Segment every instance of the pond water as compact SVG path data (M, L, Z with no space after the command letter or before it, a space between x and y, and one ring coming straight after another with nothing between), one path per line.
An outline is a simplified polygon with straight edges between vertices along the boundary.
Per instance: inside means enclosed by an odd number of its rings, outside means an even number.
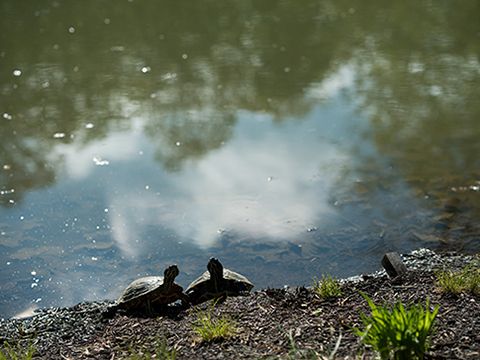
M319 1L235 1L163 2L150 0L104 1L40 1L24 3L8 0L0 4L0 318L27 315L37 308L73 305L81 301L117 299L127 284L138 277L162 274L165 267L175 262L181 270L176 282L185 287L205 270L208 259L213 256L254 283L255 288L308 285L325 272L340 277L378 270L384 252L407 252L422 245L438 251L478 252L480 243L479 203L480 179L480 5L475 1L433 3L362 1L354 3Z

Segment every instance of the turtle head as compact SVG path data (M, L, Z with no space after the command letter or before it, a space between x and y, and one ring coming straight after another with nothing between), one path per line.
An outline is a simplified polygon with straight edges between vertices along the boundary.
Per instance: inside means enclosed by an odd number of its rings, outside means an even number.
M217 281L223 278L223 267L219 260L215 258L211 258L207 264L207 268L210 274L212 279L215 281Z
M175 264L166 268L164 272L164 284L166 284L170 286L173 285L175 279L179 274L179 270L176 264Z

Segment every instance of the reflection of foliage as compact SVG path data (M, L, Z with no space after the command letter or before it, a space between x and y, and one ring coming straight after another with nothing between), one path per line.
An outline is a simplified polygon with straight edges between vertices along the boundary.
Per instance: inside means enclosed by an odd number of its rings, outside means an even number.
M313 80L319 81L328 68L335 44L330 34L320 32L322 26L309 14L322 12L318 4L313 8L304 1L299 4L270 2L258 5L254 2L206 2L190 4L186 12L183 3L130 2L121 7L110 2L73 4L60 3L25 4L20 10L12 0L1 3L2 70L0 74L1 91L0 110L12 120L0 122L2 146L1 162L12 170L2 173L2 189L15 188L19 200L24 190L37 186L43 187L52 184L59 162L46 162L56 143L77 141L85 144L103 137L115 126L127 131L130 125L116 120L130 117L137 104L143 104L141 113L150 120L147 130L158 148L157 157L170 170L178 169L184 160L200 157L230 139L236 109L260 110L272 113L277 119L307 113L311 102L303 96L304 89ZM84 131L87 123L94 123L94 131ZM63 138L52 138L57 133L65 134Z
M2 46L0 50L0 111L13 119L0 118L0 164L11 166L12 171L0 173L0 187L7 189L15 187L19 198L24 190L37 186L46 186L53 183L58 162L47 163L47 158L58 141L87 143L105 137L110 129L128 130L131 124L121 120L141 112L148 122L146 131L157 147L157 158L170 170L179 169L184 161L201 157L231 138L236 110L241 109L271 113L278 122L290 116L300 117L309 112L314 100L305 96L305 90L319 83L346 63L357 64L360 91L364 94L365 106L375 126L372 136L382 153L391 156L406 175L444 176L439 166L424 167L425 163L446 165L469 177L472 168L479 165L477 156L465 144L466 134L480 130L477 119L480 109L478 98L478 40L475 20L480 9L474 0L457 3L445 14L445 4L364 2L353 5L349 2L267 1L206 1L187 4L183 2L133 1L119 5L112 0L71 3L24 3L21 8L12 0L1 2L0 23ZM444 150L442 143L453 139L458 145ZM420 153L425 157L415 162L407 155ZM63 139L54 139L52 135L59 132L67 134ZM94 131L85 131L85 125L91 122L95 125ZM21 70L21 76L12 75L15 69Z
M225 142L229 140L232 134L232 128L235 120L233 114L226 114L224 118L218 118L218 113L214 113L209 116L210 112L205 113L181 114L184 116L162 119L156 123L152 121L146 129L148 135L155 142L161 141L162 145L157 151L156 159L163 163L166 169L170 171L174 171L181 168L185 160L194 160L202 157L212 150L221 147Z
M383 27L370 32L370 37L364 49L358 53L359 89L365 97L364 107L374 126L372 137L380 152L391 157L394 165L400 168L407 178L422 178L426 181L433 178L451 178L459 175L469 183L475 179L473 170L479 168L480 161L472 149L479 148L477 139L480 134L480 123L477 118L480 113L479 91L480 71L478 33L474 20L480 11L480 6L475 1L466 1L461 12L451 10L447 13L443 9L420 3L414 6L418 11L413 13L410 7L396 6L379 10L377 16L381 14ZM412 16L419 18L413 19L419 28L411 27ZM408 7L409 14L404 13Z
M422 229L437 236L435 243L428 241L442 249L469 251L478 234L477 220L480 216L478 189L480 161L477 155L480 149L479 94L480 72L478 30L474 24L480 10L478 3L467 0L462 11L427 5L426 3L380 5L377 11L365 16L371 18L370 25L357 29L366 39L364 45L355 49L355 56L350 63L354 64L357 74L357 90L363 99L362 107L372 126L364 133L375 145L380 156L367 156L350 170L360 182L350 187L358 200L369 203L371 213L382 212L393 222L398 222L400 218L409 219L412 209L423 205L435 211L424 224L415 229L413 239L425 238L421 234ZM351 149L355 154L362 154L361 149ZM386 197L391 197L392 201L382 201Z
M46 166L45 159L49 154L49 150L36 143L36 139L30 139L24 135L23 131L14 130L9 120L6 124L2 124L0 136L0 157L1 161L0 174L0 183L2 192L0 196L0 204L4 206L14 202L21 201L23 192L35 188L51 185L54 181L54 169Z

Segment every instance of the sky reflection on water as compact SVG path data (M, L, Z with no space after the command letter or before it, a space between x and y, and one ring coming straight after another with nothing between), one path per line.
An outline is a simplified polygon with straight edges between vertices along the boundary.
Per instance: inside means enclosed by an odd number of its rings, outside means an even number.
M56 153L62 154L67 171L64 176L71 181L81 183L85 193L100 191L104 198L107 224L118 247L127 256L136 256L151 251L137 244L142 228L149 225L157 227L161 224L174 232L182 239L193 240L201 249L210 246L218 239L218 234L229 230L238 231L253 237L290 239L309 228L319 226L317 218L329 206L324 187L331 187L334 180L340 176L339 171L349 160L349 156L342 148L341 142L355 141L356 134L347 131L354 109L341 101L336 94L341 87L343 74L339 81L329 79L326 85L319 84L323 99L337 97L329 107L318 106L303 119L276 125L270 115L245 112L238 113L233 131L234 137L201 159L193 161L179 171L169 172L155 164L155 148L163 145L145 138L147 120L133 117L132 131L115 132L100 141L78 148L73 144L57 146ZM179 148L187 144L180 140L175 144Z
M480 228L480 142L478 3L467 1L453 4L362 2L357 4L301 1L265 2L246 1L196 2L186 11L181 2L134 1L130 2L30 3L20 7L12 0L1 2L0 101L0 317L9 317L30 307L69 306L83 300L116 299L128 283L138 277L162 273L167 264L178 263L181 273L177 279L184 287L204 271L209 256L218 256L226 266L245 275L259 287L308 284L325 270L340 277L376 270L384 253L427 246L440 251L478 252Z
M64 171L55 187L26 196L21 207L14 211L1 210L9 220L9 226L22 231L29 227L35 228L31 252L28 244L9 257L23 263L40 258L46 261L39 266L32 264L28 271L43 274L41 281L34 277L32 289L45 287L36 300L46 298L56 304L65 304L85 299L89 300L111 298L110 281L116 278L115 269L108 269L107 261L110 255L120 263L141 262L155 252L160 263L162 258L176 257L181 267L182 253L207 251L226 234L230 233L264 241L291 241L309 230L322 228L321 215L331 206L326 191L339 175L338 170L350 159L339 144L345 140L345 127L353 111L339 100L326 107L318 106L303 120L278 124L273 122L271 116L239 111L232 139L201 159L185 165L183 169L169 173L155 162L155 146L144 136L143 119L133 119L134 131L112 132L107 137L84 146L58 144L53 151L61 155ZM108 241L113 241L118 254L98 254L96 248L111 248ZM55 283L56 300L51 299L44 281ZM88 276L89 265L96 267L102 262L103 276L94 271ZM65 259L62 266L55 263L56 254ZM269 286L256 281L257 288ZM48 273L55 273L54 268L59 272L46 279ZM33 225L21 225L25 220ZM89 130L95 131L94 123Z

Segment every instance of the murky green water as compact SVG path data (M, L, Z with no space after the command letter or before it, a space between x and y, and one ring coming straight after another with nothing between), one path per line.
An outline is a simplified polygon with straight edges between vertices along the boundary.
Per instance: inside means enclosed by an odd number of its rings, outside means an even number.
M476 1L411 2L245 1L105 1L1 1L0 15L0 319L37 307L68 306L84 300L116 299L130 281L141 276L161 274L168 264L178 263L181 273L177 280L184 287L204 271L209 257L216 256L228 267L245 275L260 289L268 286L303 285L326 271L340 277L376 270L384 253L426 246L434 249L477 253L480 245L479 201L480 177L480 4Z

